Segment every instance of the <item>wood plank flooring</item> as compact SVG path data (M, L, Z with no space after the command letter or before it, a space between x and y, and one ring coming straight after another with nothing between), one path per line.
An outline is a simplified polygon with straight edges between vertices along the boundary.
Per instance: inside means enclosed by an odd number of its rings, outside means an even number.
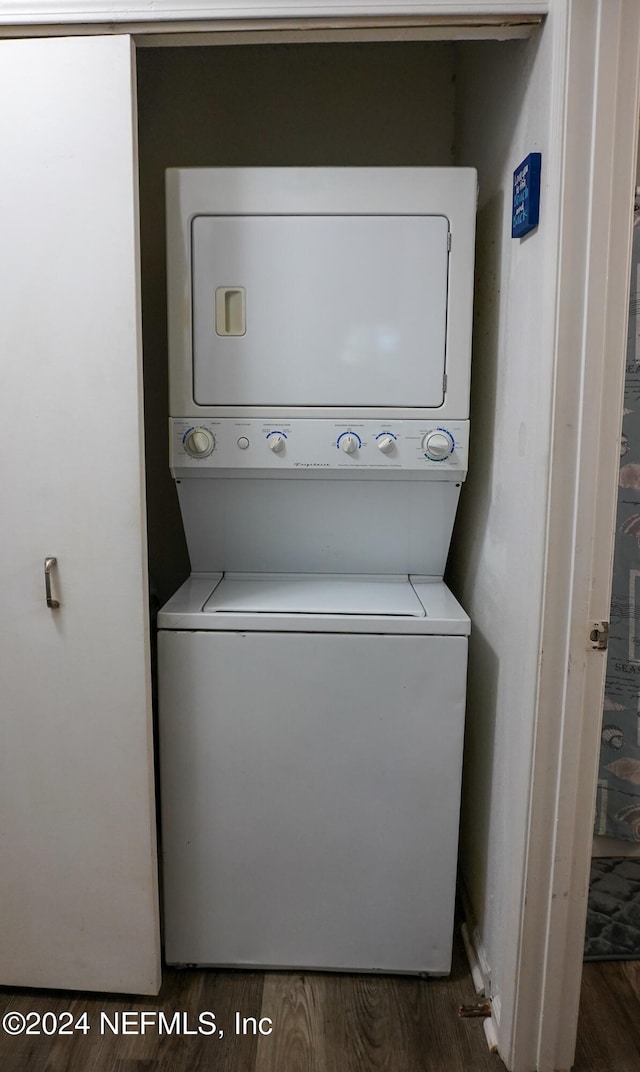
M453 971L449 979L420 979L401 977L299 973L220 972L164 969L162 990L157 998L135 998L60 992L0 989L0 1019L10 1010L21 1014L69 1011L76 1023L84 1012L91 1031L64 1036L0 1034L0 1072L304 1072L504 1072L501 1060L488 1051L481 1019L459 1019L457 1005L476 1001L459 937L455 942ZM178 1012L180 1025L196 1031L199 1012L215 1012L216 1034L206 1035L169 1034L157 1031L160 1012L168 1024ZM101 1033L101 1013L122 1031L122 1014L130 1013L126 1025L140 1032L142 1011L152 1014L145 1034L112 1034L107 1024ZM236 1013L240 1013L240 1033L236 1033ZM50 1025L43 1019L40 1030Z
M352 1072L504 1072L500 1058L488 1052L481 1019L459 1019L457 1005L475 1001L460 941L455 939L453 973L448 979L419 980L401 977L287 973L191 971L164 970L163 988L156 999L0 988L0 1019L12 1010L26 1017L31 1013L70 1013L74 1024L86 1013L89 1033L12 1036L0 1030L0 1072ZM640 1068L640 961L585 964L583 975L575 1072L637 1072ZM196 1030L198 1013L214 1011L217 1031L211 1035L187 1035L183 1029ZM177 1013L182 1034L159 1032L157 1018L161 1012L169 1026ZM116 1035L100 1023L102 1013L119 1029ZM142 1035L142 1012L156 1014ZM122 1016L130 1014L126 1026L137 1034L124 1034ZM240 1013L240 1032L236 1033L236 1013ZM43 1019L40 1032L52 1025ZM262 1031L253 1032L263 1017Z
M583 972L576 1058L573 1072L637 1072L640 1068L640 961L618 961L614 962L592 962L584 965Z

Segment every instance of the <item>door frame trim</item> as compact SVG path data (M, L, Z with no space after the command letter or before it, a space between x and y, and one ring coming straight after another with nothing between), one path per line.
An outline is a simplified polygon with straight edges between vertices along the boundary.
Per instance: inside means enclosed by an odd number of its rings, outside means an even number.
M573 1063L578 1020L606 654L589 643L589 623L609 617L626 345L628 297L640 90L640 10L633 0L566 0L563 113L560 117L561 141L560 206L556 311L554 408L551 445L545 585L540 637L537 715L530 794L527 864L521 907L520 942L512 1018L498 1029L501 1054L513 1072L565 1070Z

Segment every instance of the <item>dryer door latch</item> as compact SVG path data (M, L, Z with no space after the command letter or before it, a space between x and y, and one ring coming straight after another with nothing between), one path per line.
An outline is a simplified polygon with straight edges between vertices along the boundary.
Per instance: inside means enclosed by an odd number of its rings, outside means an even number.
M609 621L599 621L592 624L590 631L589 638L593 648L601 650L606 650L608 646L609 625Z

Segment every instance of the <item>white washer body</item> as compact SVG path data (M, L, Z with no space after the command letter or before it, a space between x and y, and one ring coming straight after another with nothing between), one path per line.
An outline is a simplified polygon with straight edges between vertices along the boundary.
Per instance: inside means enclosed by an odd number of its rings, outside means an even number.
M159 714L166 957L169 963L446 974L451 956L469 620L442 582L460 489L467 470L476 176L474 169L368 168L204 168L167 171L167 214L170 386L170 467L176 482L193 574L159 614Z
M468 618L442 583L418 578L294 577L192 577L161 612L159 622L160 736L166 956L168 963L443 974L450 970L464 717Z

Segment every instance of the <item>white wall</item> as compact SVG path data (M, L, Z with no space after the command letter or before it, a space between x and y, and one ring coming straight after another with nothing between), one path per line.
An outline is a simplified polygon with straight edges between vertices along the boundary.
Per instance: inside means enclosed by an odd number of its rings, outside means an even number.
M461 868L490 970L496 1018L512 1016L513 983L519 940L518 921L525 862L538 666L538 646L544 563L549 433L553 364L553 302L542 303L542 292L554 294L545 255L555 227L547 187L549 160L545 158L551 67L550 43L543 30L532 39L510 45L457 46L457 78L455 163L478 166L480 192L478 221L470 469L457 520L448 578L472 619L461 845ZM537 230L520 241L510 237L512 170L531 151L542 151L541 223Z

